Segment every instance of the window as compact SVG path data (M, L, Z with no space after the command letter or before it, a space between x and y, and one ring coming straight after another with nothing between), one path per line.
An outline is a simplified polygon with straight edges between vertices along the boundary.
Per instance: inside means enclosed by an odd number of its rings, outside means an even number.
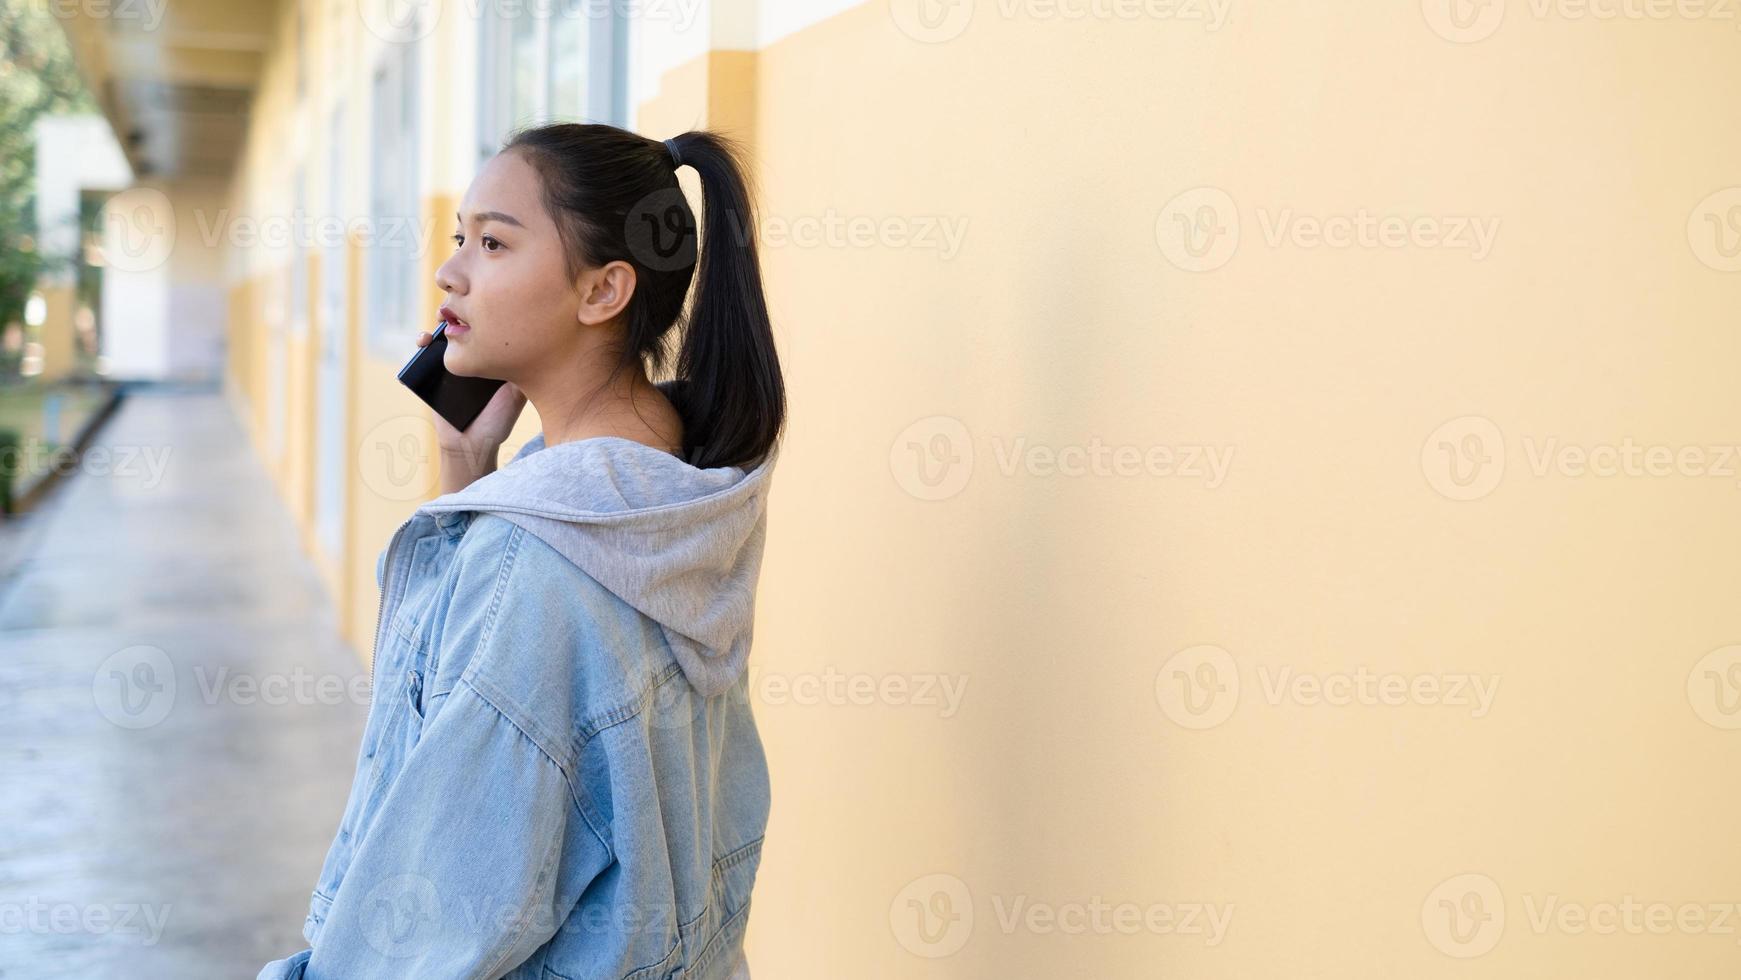
M323 62L315 68L322 78L328 81L327 91L344 90L350 87L352 77L350 56L351 34L348 21L357 9L356 0L331 0L319 52L324 55Z
M369 240L364 244L368 320L365 334L374 353L395 360L413 346L419 327L415 322L420 272L416 247L420 217L417 114L418 108L417 47L414 42L388 43L382 46L381 55L373 73L371 99L372 107Z
M307 59L307 37L305 11L300 3L296 5L294 42L296 51L295 58L295 90L298 101L302 100L306 93Z
M306 243L300 233L292 238L289 246L290 276L289 290L290 328L292 335L300 339L306 336L308 329L308 275ZM306 168L299 164L292 179L294 199L292 214L297 222L302 221L307 213L307 202L306 198L307 178Z
M321 250L322 271L320 284L321 298L320 327L327 337L322 350L331 348L348 324L344 323L348 271L345 266L347 251L345 173L347 139L344 102L335 102L330 117L327 144L327 204L324 212L338 225L337 230L320 225L319 246Z
M547 3L499 2L493 0L483 9L480 22L478 160L494 154L508 134L519 127L555 122L598 122L627 127L626 62L628 23L620 4L585 0L553 0Z

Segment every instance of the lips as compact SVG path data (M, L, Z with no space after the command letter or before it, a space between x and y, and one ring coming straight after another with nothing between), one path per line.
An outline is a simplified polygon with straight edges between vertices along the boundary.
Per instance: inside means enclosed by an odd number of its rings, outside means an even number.
M465 331L469 329L469 325L448 307L444 306L439 311L441 319L447 324L446 333L451 336L456 333Z

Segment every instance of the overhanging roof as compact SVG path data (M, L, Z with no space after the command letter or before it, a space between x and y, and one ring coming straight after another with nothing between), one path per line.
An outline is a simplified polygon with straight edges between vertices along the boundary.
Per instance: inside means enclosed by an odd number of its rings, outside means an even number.
M247 118L277 14L277 0L115 0L107 5L94 3L54 5L79 68L136 174L144 177L173 179L228 178L235 168L246 133Z

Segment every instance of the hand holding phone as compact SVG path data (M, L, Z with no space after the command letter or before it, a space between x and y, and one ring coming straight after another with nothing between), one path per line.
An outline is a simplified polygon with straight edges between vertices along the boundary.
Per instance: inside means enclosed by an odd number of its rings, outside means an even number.
M433 331L420 334L416 342L420 348L400 371L397 378L434 409L434 421L440 449L449 462L463 459L476 460L481 473L494 469L495 453L508 437L528 399L516 385L502 380L456 376L444 368L445 325L442 321Z

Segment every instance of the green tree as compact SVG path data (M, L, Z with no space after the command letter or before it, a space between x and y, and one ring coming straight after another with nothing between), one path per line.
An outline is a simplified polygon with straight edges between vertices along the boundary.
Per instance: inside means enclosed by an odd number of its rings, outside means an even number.
M22 319L25 304L39 277L48 270L36 245L35 208L35 144L32 125L43 115L94 112L98 110L72 59L65 33L44 5L34 0L0 0L0 326Z

